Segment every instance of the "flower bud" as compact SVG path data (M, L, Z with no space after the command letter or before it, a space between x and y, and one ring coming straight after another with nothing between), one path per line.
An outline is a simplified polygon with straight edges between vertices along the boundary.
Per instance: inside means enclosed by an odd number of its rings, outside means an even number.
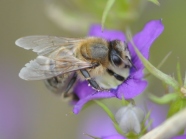
M130 105L123 107L119 109L115 115L115 118L118 123L120 127L123 131L125 134L132 131L133 132L137 133L138 134L139 134L141 130L141 126L140 124L144 118L145 116L145 115L141 108L131 105L133 104L128 104Z

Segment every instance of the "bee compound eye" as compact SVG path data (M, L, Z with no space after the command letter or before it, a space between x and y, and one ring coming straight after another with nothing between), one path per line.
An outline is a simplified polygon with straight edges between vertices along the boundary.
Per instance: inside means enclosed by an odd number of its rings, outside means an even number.
M109 52L110 57L110 61L111 61L113 65L118 66L122 64L122 59L121 61L120 54L121 54L120 51L115 48L116 47L111 47L110 50L110 54Z
M111 58L114 64L114 65L118 66L122 64L122 62L120 58L116 55L112 55L112 58Z

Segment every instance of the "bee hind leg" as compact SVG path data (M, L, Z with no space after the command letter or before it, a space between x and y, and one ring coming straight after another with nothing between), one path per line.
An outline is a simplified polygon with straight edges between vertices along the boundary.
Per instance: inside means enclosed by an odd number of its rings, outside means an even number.
M74 73L73 77L71 78L70 82L69 82L65 92L64 93L64 97L68 97L68 92L74 84L77 78L77 73Z
M97 82L92 79L91 79L90 75L86 69L81 69L80 71L81 73L89 83L92 87L98 91L102 91L105 89L100 88L100 87L97 83Z

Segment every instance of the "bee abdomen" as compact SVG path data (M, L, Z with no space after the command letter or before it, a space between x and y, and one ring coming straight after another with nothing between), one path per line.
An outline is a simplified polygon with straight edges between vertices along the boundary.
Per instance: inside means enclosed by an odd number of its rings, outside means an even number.
M55 94L60 95L65 92L69 82L70 82L71 79L73 75L73 73L67 73L65 74L59 75L45 80L45 84L49 90L53 92Z
M53 78L50 78L44 81L45 84L48 89L57 95L61 95L62 91L60 88L61 81L56 77L51 77Z

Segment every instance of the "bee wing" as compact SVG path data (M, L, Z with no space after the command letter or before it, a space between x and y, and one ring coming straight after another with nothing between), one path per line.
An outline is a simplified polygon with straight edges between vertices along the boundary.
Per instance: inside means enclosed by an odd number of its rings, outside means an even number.
M42 36L39 35L35 36L29 36L21 38L17 40L16 40L15 44L18 46L28 50L32 49L35 52L39 55L46 55L63 46L68 47L70 49L74 47L74 43L75 44L79 42L83 40L82 39L68 38L52 36Z
M19 74L19 77L25 80L37 80L46 79L63 74L69 72L75 71L81 69L90 67L94 66L92 64L78 59L71 55L70 55L68 56L67 56L62 59L53 59L43 56L39 56L34 60L31 61L25 65L26 66L22 68Z
M27 80L37 80L46 79L63 74L69 72L74 71L85 68L92 67L92 64L78 59L74 56L74 52L78 43L82 41L83 39L68 38L52 36L29 36L18 39L15 43L17 43L15 44L23 48L28 50L31 49L39 55L35 60L33 60L26 64L24 68L22 68L19 74L20 78Z

